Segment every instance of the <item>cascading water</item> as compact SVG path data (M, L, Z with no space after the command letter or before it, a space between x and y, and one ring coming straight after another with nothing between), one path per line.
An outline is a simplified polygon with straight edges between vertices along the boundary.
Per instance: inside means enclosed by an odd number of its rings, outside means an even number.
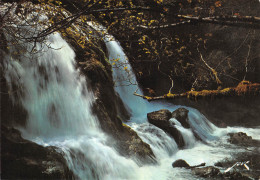
M179 150L174 140L160 129L147 123L146 113L163 108L167 108L173 110L179 107L157 103L149 103L138 97L133 96L133 93L139 86L128 86L136 82L134 74L123 51L118 42L114 41L107 41L107 45L110 60L118 60L123 66L116 66L113 70L114 79L118 85L116 89L122 99L132 113L132 117L129 123L142 139L150 145L158 161L158 165L145 165L140 167L132 160L119 155L109 144L108 136L100 129L98 121L91 111L91 105L94 100L93 95L86 85L86 82L74 65L75 61L75 53L57 32L48 36L45 44L39 43L34 44L29 42L24 48L26 52L20 55L14 55L12 52L20 51L21 47L11 45L10 54L5 56L4 62L5 70L5 77L10 86L10 91L18 91L18 97L14 98L15 102L19 100L28 113L27 127L19 129L23 132L24 137L45 146L55 146L60 148L64 153L69 167L74 173L78 179L161 179L194 179L188 170L172 169L171 164L174 160L180 158L188 160L191 165L196 164L200 161L212 164L218 160L225 157L228 151L220 147L206 145L196 141L190 129L184 129L175 121L177 127L183 134L186 145L191 149ZM189 118L192 128L200 137L204 141L215 139L214 132L218 134L225 134L225 132L221 131L208 122L206 118L197 111L189 107ZM127 84L123 84L124 80L128 80ZM32 48L36 51L32 53ZM203 153L198 153L198 151L203 151Z
M59 34L49 36L48 40L50 47L45 46L40 48L38 43L37 46L37 54L29 59L26 58L27 55L17 58L9 56L6 57L6 70L7 68L6 79L7 79L18 87L24 86L23 92L19 97L23 105L29 114L29 118L26 129L28 133L38 136L50 137L57 136L81 134L85 134L86 129L88 129L88 134L96 131L98 127L98 122L94 116L92 115L90 110L93 99L93 94L87 90L84 78L79 76L79 72L76 71L74 67L74 52L60 36ZM33 46L27 46L28 51ZM70 131L66 131L69 127Z
M190 149L179 150L174 140L161 130L148 123L145 115L149 112L164 109L175 110L180 107L169 104L157 102L147 103L142 98L134 96L133 93L139 88L134 74L126 56L124 53L122 48L119 43L109 36L109 41L107 37L106 45L109 53L109 57L112 62L116 59L118 64L123 64L123 67L117 66L113 66L113 76L115 80L119 79L122 77L127 81L135 82L135 85L125 87L125 86L115 88L125 104L127 104L132 113L132 117L128 123L138 134L142 139L142 140L150 145L155 155L159 162L159 167L172 175L171 177L182 178L188 178L187 172L181 172L182 174L180 177L178 172L174 171L169 168L174 159L185 159L193 166L206 161L207 165L214 165L214 163L220 160L231 156L233 150L222 148L226 142L218 141L214 141L230 132L236 132L241 131L248 132L248 129L244 128L230 128L224 129L218 128L208 121L207 118L195 109L188 107L183 107L189 110L189 123L191 127L190 129L184 128L176 119L172 119L174 125L181 133L185 142L185 146ZM194 133L204 142L207 142L207 145L195 139ZM255 133L257 129L250 129ZM165 163L169 165L165 167ZM167 179L165 177L161 179Z
M112 63L115 59L119 66L113 66L113 77L116 82L119 81L119 86L115 88L118 93L125 104L128 106L132 113L131 122L136 123L143 123L147 122L146 115L149 112L161 109L167 108L173 111L179 107L172 105L167 105L156 102L149 103L141 98L133 95L136 89L140 89L137 82L136 78L134 74L126 56L122 48L118 42L114 40L110 35L106 39L106 44L109 54L109 58ZM186 107L189 111L189 120L192 127L200 137L201 139L205 140L212 140L216 138L213 133L215 126L208 121L203 115L196 110L192 108ZM128 82L133 82L135 83L127 86L123 84Z
M130 65L126 56L119 45L118 42L114 41L107 40L107 41L106 45L109 53L109 58L112 62L115 61L115 63L113 66L113 78L116 84L116 90L119 94L121 98L128 108L132 114L132 116L136 117L137 116L142 117L147 110L148 104L146 101L144 101L140 98L132 95L136 90L139 87L134 85L138 84L137 83L135 76Z
M50 47L45 46L38 49L37 55L30 60L25 56L16 58L7 55L5 59L6 73L6 78L9 82L17 87L23 86L23 92L19 97L28 114L28 123L25 129L22 129L23 135L28 139L30 139L46 146L51 145L59 147L65 152L69 166L80 179L98 179L133 178L133 171L137 166L134 162L118 155L114 149L106 145L107 141L106 135L99 129L99 125L97 119L91 112L91 104L93 101L93 94L87 89L85 80L74 67L74 52L62 38L57 33L48 37L48 43L50 43ZM28 45L28 50L33 46Z

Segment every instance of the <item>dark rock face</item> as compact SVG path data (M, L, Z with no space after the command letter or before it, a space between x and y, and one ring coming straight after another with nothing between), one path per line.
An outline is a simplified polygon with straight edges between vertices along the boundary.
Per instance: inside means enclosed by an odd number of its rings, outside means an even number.
M57 153L58 149L54 147L43 147L37 144L27 140L23 139L19 131L15 129L2 126L1 129L1 159L2 171L1 178L6 179L73 179L73 174L67 166L66 161L61 153Z
M152 112L147 114L148 121L152 124L158 127L163 130L174 138L179 147L184 147L184 141L182 136L180 132L174 127L170 121L169 121L172 116L171 112L169 110L163 109L158 111Z
M5 79L4 76L3 68L0 63L0 76L1 80L0 89L0 111L1 123L4 124L11 126L12 125L17 125L21 126L25 125L26 121L27 113L23 107L16 102L13 102L11 98L10 97L9 91L8 84ZM15 92L10 91L14 94L12 94L16 99L18 92L19 94L18 90L13 91ZM4 52L0 50L0 59L3 59L4 53Z
M232 171L234 172L230 172L222 174L219 176L223 179L234 180L249 180L253 179L247 176L242 174L243 173Z
M260 147L260 141L258 140L252 139L252 137L247 135L248 134L241 132L237 132L239 133L230 133L229 136L230 136L229 141L230 143L243 146L251 146Z
M220 162L218 162L213 165L219 167L224 167L222 163Z
M224 167L222 168L226 169L232 166L237 162L245 162L249 161L247 164L250 169L249 172L243 165L237 166L236 166L230 171L226 173L223 173L222 178L223 179L231 179L235 180L239 179L259 179L260 165L260 161L259 150L260 144L254 144L255 147L251 147L251 151L245 150L249 147L244 145L245 151L237 154L233 156L229 159L226 159L215 164L213 165L220 167Z
M215 177L219 175L220 171L219 169L212 166L208 166L210 167L198 168L196 168L192 169L192 172L196 175L203 177L208 177L206 178L211 177Z
M152 124L156 126L168 126L169 124L169 120L172 116L171 112L170 111L166 109L162 109L162 110L152 112L147 114L148 121Z
M122 121L126 121L130 118L130 114L127 110L124 104L114 89L114 84L112 74L112 68L107 59L105 43L98 38L96 41L98 47L92 47L82 48L77 42L77 37L64 37L67 41L74 49L76 56L77 65L81 72L86 78L93 92L95 97L95 101L92 109L93 113L97 116L100 123L101 129L113 138L112 142L113 142L112 146L114 146L121 155L129 157L130 156L141 161L146 163L155 162L153 153L149 145L141 140L139 136L129 127L123 125ZM93 29L90 30L99 37L99 34ZM85 29L87 33L89 30Z
M249 180L250 178L246 176L245 176L239 172L234 171L225 173L221 173L219 169L215 167L211 166L207 166L209 167L198 168L194 168L192 169L192 173L198 176L205 178L223 179L232 180Z
M251 136L247 136L247 134L242 132L237 132L239 133L233 133L229 134L230 136L230 140L229 138L230 143L237 144L242 144L240 143L244 144L242 143L248 143L252 141L252 137Z
M247 136L247 134L242 132L237 132L239 133L230 133L229 135L230 137L229 142L233 144L246 145L252 144L253 140L251 136Z
M180 159L176 160L176 161L172 163L172 165L175 169L175 167L179 167L190 168L190 166L185 160Z
M174 118L178 120L182 125L182 126L186 128L190 128L190 125L188 119L188 113L189 111L187 109L183 108L178 108L178 109L172 112L172 118Z
M180 167L182 168L183 167L187 169L197 168L198 167L205 166L206 164L207 163L202 163L198 165L194 166L190 166L186 161L182 159L180 159L176 160L176 161L172 163L173 168Z
M219 169L216 167L210 166L206 167L202 167L200 166L205 166L205 163L202 163L198 165L194 166L190 166L186 161L182 159L179 159L172 163L172 167L175 168L182 168L191 169L192 173L195 175L205 178L224 179L235 180L239 179L240 180L246 180L250 179L250 175L247 176L242 174L242 173L235 171L230 171L226 173L221 173Z
M154 157L154 154L150 147L150 145L142 141L142 140L135 131L128 126L124 124L123 125L123 130L120 132L119 133L117 138L116 147L118 150L118 152L125 156L132 157L134 157L137 163L156 163L156 161Z

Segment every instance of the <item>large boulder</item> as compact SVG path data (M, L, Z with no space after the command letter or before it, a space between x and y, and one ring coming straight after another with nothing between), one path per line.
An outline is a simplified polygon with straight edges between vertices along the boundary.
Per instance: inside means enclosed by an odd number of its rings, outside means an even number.
M190 128L189 120L188 119L188 112L190 111L184 108L178 108L178 109L172 112L172 118L174 118L178 120L184 128Z
M1 175L2 179L73 179L73 173L69 169L62 153L55 147L44 147L30 141L23 139L19 131L15 129L2 126L1 129L1 165L2 169Z
M189 169L190 167L190 166L186 161L182 159L180 159L176 160L176 161L172 163L172 167L174 168L176 167L180 167L183 168L181 167Z
M147 114L148 121L152 124L156 126L164 131L170 135L174 138L179 147L184 147L184 141L182 135L179 131L179 130L175 128L171 122L169 121L172 116L171 112L169 110L163 109L161 110L152 112Z
M246 133L240 132L236 133L230 133L229 136L230 136L229 141L230 143L239 145L252 146L259 144L259 142L255 140L254 141L250 135L249 137Z
M169 124L169 121L172 116L171 112L170 111L166 109L162 109L162 110L152 112L147 114L148 121L152 124L156 126L162 126L160 127L166 126L166 128Z
M198 165L192 166L189 165L186 161L182 159L180 159L176 160L176 161L172 163L173 168L180 167L182 168L183 167L187 169L197 168L198 167L205 166L206 164L207 163L202 163Z

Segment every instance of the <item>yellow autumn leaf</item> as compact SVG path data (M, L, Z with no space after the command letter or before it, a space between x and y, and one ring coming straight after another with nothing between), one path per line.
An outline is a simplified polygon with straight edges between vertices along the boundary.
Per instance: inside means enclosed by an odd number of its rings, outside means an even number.
M216 1L215 4L216 7L221 7L222 3L221 5L221 1Z

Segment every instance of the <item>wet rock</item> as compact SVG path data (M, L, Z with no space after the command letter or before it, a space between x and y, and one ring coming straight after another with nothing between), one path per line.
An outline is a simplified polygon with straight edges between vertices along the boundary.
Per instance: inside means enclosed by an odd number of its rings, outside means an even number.
M115 91L114 87L114 83L112 75L112 67L107 60L106 48L105 43L98 38L94 42L98 44L95 48L94 46L90 47L86 46L83 50L80 43L76 43L79 41L76 41L77 37L72 34L64 37L67 41L74 49L76 56L76 60L81 73L86 76L87 81L90 85L95 97L95 101L92 107L92 111L98 118L101 127L104 132L110 135L111 139L111 145L123 156L130 157L139 162L146 163L154 163L155 161L154 155L150 147L147 143L143 142L141 138L129 127L125 126L122 122L126 122L131 116L127 108L119 96ZM99 38L99 34L96 30L85 27L84 32L92 31ZM78 32L73 33L77 34Z
M5 78L3 66L2 66L0 62L0 75L1 83L0 87L1 91L0 96L0 114L1 124L8 125L13 125L24 126L26 123L27 113L25 110L19 103L16 99L18 99L17 96L22 93L22 92L21 88L15 86L15 84L12 84L13 89L15 89L15 93L9 93L13 91L12 89L9 89L10 83L9 85ZM11 94L14 98L16 102L12 101ZM0 59L4 59L3 58L0 51Z
M193 174L197 175L201 177L218 177L216 176L220 175L220 170L218 168L211 166L207 166L209 167L197 168L192 169Z
M192 169L192 173L198 176L205 178L223 179L228 180L248 180L250 179L249 176L247 176L239 172L235 171L230 171L226 173L221 173L219 169L215 167L211 166L207 166L209 167L199 168L194 168Z
M182 159L180 159L176 160L176 161L172 163L173 168L177 167L181 167L182 168L183 167L187 169L197 168L203 166L205 166L206 163L202 163L198 165L192 166L189 165L186 161Z
M189 170L190 166L186 161L182 159L179 159L177 160L176 161L172 163L173 168L177 167L181 167L188 168Z
M184 141L182 136L180 132L174 127L170 121L169 121L172 116L171 112L169 110L163 109L161 110L152 112L147 114L148 121L152 124L163 130L174 138L179 147L184 147Z
M220 176L222 179L235 180L250 180L253 179L247 176L242 174L242 173L234 171L230 172L229 172L221 174Z
M67 166L66 161L63 156L62 152L58 152L60 149L53 147L44 147L30 141L23 139L19 131L13 128L8 128L2 125L1 130L1 160L2 171L1 178L6 179L73 179L73 174Z
M218 162L213 165L219 167L224 167L224 166L222 162Z
M157 126L157 125L161 125L164 124L168 125L169 120L172 116L172 115L170 111L166 109L162 109L162 110L152 112L147 114L148 121L153 124Z
M123 124L123 130L118 134L117 141L118 141L116 147L119 152L120 153L124 156L131 157L135 157L136 162L138 163L142 162L143 163L149 163L155 164L156 162L154 154L149 144L146 143L142 141L142 140L134 130L129 126L125 124Z
M187 109L183 108L178 108L178 109L172 112L172 118L174 118L178 120L182 125L184 128L190 128L190 126L188 118L188 113L189 111Z
M233 178L228 178L233 176L234 178L233 177L234 180L238 179L240 180L240 178L235 178L235 177L244 176L243 178L259 179L260 165L260 158L259 154L260 150L258 145L257 144L255 145L257 146L248 148L248 146L245 146L245 148L243 152L233 155L232 158L223 160L216 164L214 165L221 164L222 164L223 168L226 169L233 166L236 162L245 162L249 161L247 164L246 162L247 166L251 169L247 170L243 165L233 167L233 169L227 173L225 173L224 172L223 177L227 177L226 179L231 179ZM235 174L237 173L241 173L241 175L239 174Z
M247 134L242 132L237 132L239 133L230 133L229 135L230 137L229 142L233 144L244 145L252 145L254 141L251 136L247 136Z

